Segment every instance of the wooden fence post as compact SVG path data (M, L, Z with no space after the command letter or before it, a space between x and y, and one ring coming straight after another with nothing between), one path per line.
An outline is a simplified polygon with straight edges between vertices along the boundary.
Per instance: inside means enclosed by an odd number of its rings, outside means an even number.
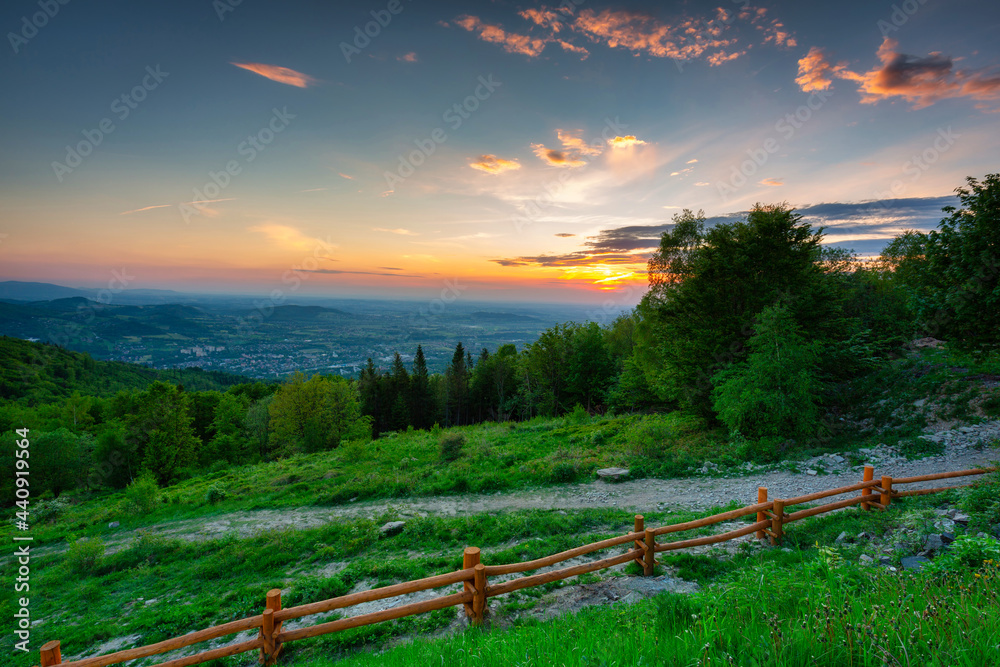
M463 569L471 569L481 562L481 550L477 547L466 547L463 553ZM465 603L464 605L467 617L474 618L475 614L473 603ZM463 588L465 592L470 592L474 591L474 583L467 580L463 582Z
M768 491L766 487L758 487L758 496L757 503L762 503L767 502ZM756 519L758 523L765 520L767 518L765 512L762 510L758 511ZM756 539L762 539L765 537L765 533L763 529L756 531Z
M264 646L260 649L259 662L264 665L274 665L283 645L276 641L275 637L281 630L282 622L274 623L273 614L281 610L281 589L270 589L266 595L266 605L263 614L263 622L261 630L261 636L264 641Z
M651 576L654 574L655 560L655 536L652 529L646 527L644 538L646 549L644 556L643 572L643 576Z
M486 598L487 580L485 572L485 566L481 563L477 563L474 567L475 572L474 585L475 589L474 598L472 604L473 613L472 618L472 623L477 626L482 624L487 610L486 605Z
M783 537L783 527L784 509L785 501L780 499L774 499L773 512L772 529L773 535L772 539L775 544L780 544Z
M54 640L48 642L41 647L40 651L41 667L48 667L61 664L61 646L59 640Z
M870 465L864 465L863 481L866 482L874 480L874 467ZM869 487L862 489L862 496L868 496L872 495L872 489ZM861 504L862 511L870 511L870 506L866 501Z
M880 504L884 507L888 507L891 501L892 483L892 476L881 476L881 487L882 491L880 495Z

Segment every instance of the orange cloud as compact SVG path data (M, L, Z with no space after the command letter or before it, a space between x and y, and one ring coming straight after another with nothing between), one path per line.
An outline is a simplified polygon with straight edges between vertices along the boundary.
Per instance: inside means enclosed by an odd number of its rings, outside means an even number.
M316 83L316 79L310 76L288 68L257 63L242 63L232 62L233 65L251 71L271 80L281 83L298 87L305 88Z
M534 151L536 155L550 166L574 168L587 164L587 162L568 152L548 148L542 144L531 144L531 147Z
M832 76L857 83L862 96L861 103L869 104L899 96L912 104L915 109L925 108L943 99L956 98L968 98L980 102L976 108L989 109L987 102L1000 100L1000 71L982 69L959 70L954 68L954 59L935 51L923 57L899 53L897 41L886 37L876 54L882 65L864 73L858 73L848 70L845 64L831 66L822 52L814 47L806 57L798 62L800 75L796 80L804 91L824 90L832 84Z
M645 141L638 139L633 135L629 135L625 136L617 136L607 141L613 148L626 148L637 145L647 145Z
M532 8L518 12L521 17L531 21L537 25L548 28L551 28L553 32L559 32L562 27L559 14L546 8L542 8L541 10Z
M491 154L485 154L479 156L477 160L471 163L469 167L491 174L498 174L507 171L520 169L522 165L516 160L509 160L503 159Z
M565 149L581 155L598 155L603 151L599 145L591 146L578 135L582 134L582 130L568 130L556 129L557 136Z
M835 66L830 64L823 50L817 47L812 47L806 56L798 60L798 74L795 81L804 92L812 92L828 90L832 84L834 76L842 77L846 67L846 62Z
M783 180L774 178L765 178L759 182L760 185L776 187L785 185L784 184Z
M418 58L416 52L410 52L406 54L397 58L398 61L405 62L417 62Z
M501 44L505 50L511 53L517 53L533 57L537 56L544 50L546 43L551 40L530 37L530 36L507 32L500 25L485 24L479 18L474 16L464 15L455 20L456 24L471 32L478 32L479 39L488 42Z

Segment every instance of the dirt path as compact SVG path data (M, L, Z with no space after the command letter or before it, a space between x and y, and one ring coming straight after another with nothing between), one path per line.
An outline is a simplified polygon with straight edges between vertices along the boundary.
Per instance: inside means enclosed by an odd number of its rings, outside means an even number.
M770 497L791 497L851 484L861 480L862 466L851 466L847 461L828 456L802 462L800 470L816 470L816 475L772 468L749 471L739 476L678 479L644 479L615 483L599 481L484 495L468 495L364 501L337 507L308 507L234 512L222 515L154 524L146 529L165 537L194 541L218 538L230 533L245 537L263 530L287 528L308 529L342 518L374 517L391 510L404 519L426 515L452 516L520 509L566 510L596 508L616 508L637 513L676 510L703 510L735 501L741 504L756 503L758 485L768 487ZM908 461L897 456L891 448L882 447L870 451L868 460L875 466L877 475L900 477L973 468L1000 459L1000 451L994 448L977 449L962 445L948 445L943 455ZM103 537L109 554L130 543L136 531L124 530ZM969 481L961 479L911 485L907 488L926 488ZM61 552L64 546L38 548L38 554Z

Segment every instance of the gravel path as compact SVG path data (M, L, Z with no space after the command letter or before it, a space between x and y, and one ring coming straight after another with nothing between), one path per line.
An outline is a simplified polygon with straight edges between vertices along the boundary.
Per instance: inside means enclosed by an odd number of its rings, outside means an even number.
M233 531L243 537L267 529L316 527L340 518L374 517L391 509L403 518L434 514L451 516L519 509L556 509L617 508L637 513L671 510L703 510L736 502L746 505L756 502L758 486L767 486L771 498L786 498L861 482L863 464L853 466L843 456L827 455L796 464L801 473L784 469L747 467L734 476L702 476L685 479L644 479L613 483L600 481L492 494L361 501L338 507L309 507L235 512L217 516L155 524L149 528L162 536L194 541L217 538ZM901 477L967 469L990 464L1000 458L1000 450L983 444L1000 438L1000 421L925 436L938 439L946 445L943 455L908 461L890 447L883 446L859 452L875 469L876 478L882 474ZM103 537L110 553L130 542L135 533L126 530ZM929 488L972 481L968 478L915 484L906 488Z

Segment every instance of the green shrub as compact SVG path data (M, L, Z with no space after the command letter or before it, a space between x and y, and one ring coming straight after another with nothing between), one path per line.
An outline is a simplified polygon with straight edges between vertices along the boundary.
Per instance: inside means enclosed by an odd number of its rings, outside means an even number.
M578 402L567 416L568 423L575 424L581 424L585 423L589 420L590 415L584 407Z
M579 475L579 471L576 464L567 462L562 462L555 465L550 476L550 481L557 483L569 483L575 481Z
M462 455L462 451L465 443L465 437L459 433L449 432L442 435L439 440L439 451L441 460L446 461L452 461L456 460Z
M104 554L105 548L103 541L98 538L90 538L83 537L70 541L66 557L66 561L71 571L80 574L88 574L94 572L99 566Z
M145 472L130 483L126 489L126 508L128 512L135 514L143 514L151 512L156 506L159 493L159 488L152 474Z
M713 405L721 421L733 432L739 432L748 438L813 436L816 432L819 418L818 396L822 390L816 371L819 356L815 345L806 341L787 307L779 304L765 309L757 318L753 336L749 341L750 354L745 362L735 364L714 375Z
M227 491L221 485L213 484L206 493L205 499L208 504L215 504L224 500L227 496Z

